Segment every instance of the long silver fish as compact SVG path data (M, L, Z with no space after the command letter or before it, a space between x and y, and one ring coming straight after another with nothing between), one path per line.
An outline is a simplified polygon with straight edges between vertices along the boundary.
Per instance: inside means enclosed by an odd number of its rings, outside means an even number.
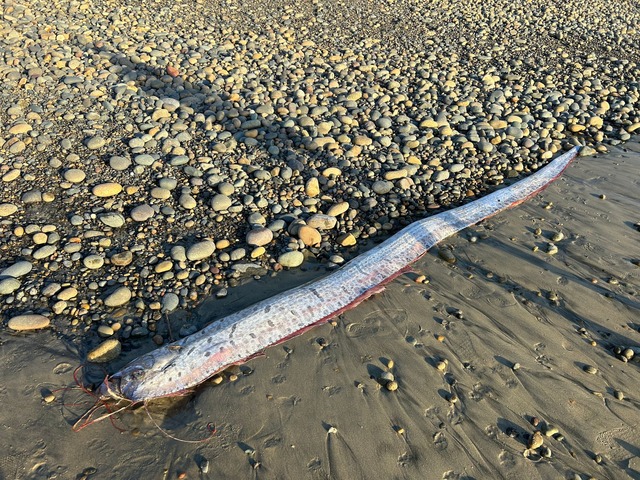
M285 340L358 304L374 293L381 291L383 285L404 272L407 267L440 241L461 230L508 208L516 206L539 192L559 176L575 157L579 150L575 147L530 176L511 185L463 206L414 222L376 247L357 257L335 272L317 281L290 290L260 302L212 323L203 330L137 358L117 373L106 379L100 387L100 393L104 398L127 399L135 403L180 394L199 384L230 365L241 363L269 346Z

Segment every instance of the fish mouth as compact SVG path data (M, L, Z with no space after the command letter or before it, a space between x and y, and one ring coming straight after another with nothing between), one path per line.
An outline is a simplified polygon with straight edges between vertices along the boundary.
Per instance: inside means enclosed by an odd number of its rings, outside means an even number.
M121 376L116 375L106 378L100 386L98 392L101 400L118 400L122 399L121 388L120 390L121 382Z

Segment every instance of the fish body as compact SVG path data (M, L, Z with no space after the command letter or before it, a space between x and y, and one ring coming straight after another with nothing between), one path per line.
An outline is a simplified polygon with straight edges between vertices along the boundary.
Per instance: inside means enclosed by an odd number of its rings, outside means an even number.
M508 208L516 206L534 195L555 180L575 157L579 150L575 147L530 176L513 184L467 204L412 223L374 248L353 259L340 269L321 279L278 294L214 322L200 331L139 357L104 382L99 389L104 397L125 398L133 402L138 402L180 394L196 386L228 366L242 362L270 346L292 337L321 322L329 319L354 306L381 289L382 285L401 274L414 262L440 241L461 230Z

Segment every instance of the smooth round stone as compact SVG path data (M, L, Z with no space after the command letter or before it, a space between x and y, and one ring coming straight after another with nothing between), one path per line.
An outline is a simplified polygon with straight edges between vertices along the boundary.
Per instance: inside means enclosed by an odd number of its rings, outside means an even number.
M197 203L194 197L189 194L184 193L180 196L178 200L179 205L183 208L187 209L188 210L194 209L197 205Z
M204 259L210 257L214 253L215 249L215 245L213 241L209 240L205 240L194 244L189 247L186 253L187 259L191 261L195 261Z
M104 224L108 226L113 228L117 228L122 227L125 223L125 218L121 214L114 212L109 212L99 216L99 220Z
M162 299L162 312L166 312L168 313L174 311L178 307L179 303L179 296L174 293L169 292L165 294Z
M157 199L164 200L170 198L171 194L170 190L160 187L156 187L152 189L150 193L152 197Z
M86 177L85 171L78 169L73 168L64 172L64 179L72 183L79 183L83 181Z
M263 227L259 228L256 228L249 231L246 236L246 241L248 245L255 246L257 247L266 245L273 240L273 233L270 229Z
M122 191L122 187L119 183L113 182L109 182L100 184L93 187L92 192L95 196L103 198L114 196L118 194Z
M132 164L131 160L125 157L119 156L112 156L109 162L110 166L115 170L120 171L126 170Z
M57 247L53 245L46 245L38 249L32 254L33 258L38 260L46 258L52 255L57 251Z
M284 267L290 268L294 268L300 266L304 260L304 256L302 252L298 251L292 251L290 252L286 252L282 254L278 257L278 263Z
M227 196L222 194L216 194L211 201L211 206L214 211L225 211L230 207L232 203L231 199Z
M372 189L375 193L380 195L388 193L392 190L394 184L390 181L384 181L379 181L373 182Z
M22 315L16 316L10 319L7 324L10 329L17 331L25 331L39 329L47 327L50 323L50 319L42 315L34 314L26 314Z
M321 230L328 230L332 229L336 226L337 222L336 218L332 216L324 214L313 214L307 221L307 225L310 227Z
M349 208L349 203L345 201L332 205L326 213L327 215L336 217L346 212Z
M32 263L28 261L20 261L6 268L0 272L0 277L11 277L18 278L27 274L33 269Z
M98 269L102 267L104 263L104 259L103 257L99 255L94 254L88 256L83 259L83 263L86 268L93 269Z
M351 233L346 233L342 235L341 235L337 238L337 242L342 246L346 246L347 247L356 245L357 241L356 237Z
M320 233L314 228L307 225L302 225L298 230L298 238L307 246L315 246L321 243L322 237Z
M432 181L437 182L441 182L448 179L450 175L450 172L446 170L442 170L434 173L432 177Z
M156 266L155 264L154 271L157 273L163 273L168 271L172 269L173 267L173 262L169 260L164 260L166 261L159 262Z
M66 301L71 299L77 296L78 292L77 288L72 287L68 287L58 293L57 298L59 300Z
M305 192L308 197L316 197L320 192L320 187L318 179L316 177L312 177L306 182L305 187Z
M233 185L231 183L227 182L222 182L216 186L220 194L228 196L233 194L235 190Z
M118 266L126 266L130 264L133 260L133 256L132 252L128 251L124 251L113 255L110 259L113 265Z
M105 363L115 359L121 354L121 343L116 339L108 339L89 352L87 355L87 360L94 363Z
M164 177L160 179L158 183L160 187L168 190L172 190L176 188L177 184L177 179L168 177Z
M134 158L134 162L138 165L146 166L150 166L155 162L154 157L148 154L139 154L141 155L136 155Z
M4 217L9 216L15 213L18 209L19 208L15 205L10 203L4 203L0 204L0 217Z
M170 253L173 260L179 262L183 262L187 260L186 253L186 249L182 246L173 246Z
M129 288L123 286L118 288L106 297L104 301L105 305L109 307L116 307L121 306L127 303L132 298L132 293Z
M114 332L113 328L107 325L100 325L97 330L98 334L104 337L108 337L113 335L115 333Z
M103 137L99 136L92 136L94 137L90 137L86 142L87 149L94 150L98 149L102 147L106 144L106 140Z
M9 277L4 279L0 280L0 295L7 295L11 294L19 288L21 284L21 282L15 278Z
M463 170L464 170L465 166L464 164L456 163L458 164L453 164L449 167L449 171L452 173L457 173Z
M139 222L143 222L151 218L155 215L155 211L150 205L146 204L142 204L135 207L130 211L130 216L134 221Z

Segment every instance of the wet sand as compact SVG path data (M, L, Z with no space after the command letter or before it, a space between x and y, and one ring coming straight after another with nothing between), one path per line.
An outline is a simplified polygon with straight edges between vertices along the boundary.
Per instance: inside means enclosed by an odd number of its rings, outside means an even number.
M193 444L173 441L156 428L143 409L118 416L119 431L106 420L74 433L70 428L86 406L63 405L92 399L78 390L56 392L56 401L43 402L47 391L73 384L72 370L82 363L82 354L48 331L27 335L1 334L0 398L3 453L0 462L0 479L256 478L365 479L561 478L640 479L640 442L636 431L640 423L639 358L625 364L612 353L613 346L640 346L640 267L639 233L633 225L640 220L640 143L629 143L603 156L579 158L557 182L528 203L466 230L444 242L458 260L452 265L440 259L435 248L415 266L415 272L397 278L386 290L336 319L286 343L266 349L265 354L236 369L237 381L205 385L189 398L153 405L149 410L155 421L170 434L186 440L207 437L207 423L216 424L216 435L207 442ZM194 314L176 314L171 321L175 332L185 319L200 324L246 306L267 295L322 274L311 266L308 271L268 278L232 290L226 299L206 301ZM524 457L534 416L541 420L538 430L553 424L563 438L542 435L551 458L542 457L539 449ZM391 393L376 381L390 358L399 389ZM113 371L154 345L146 339L107 368ZM555 256L546 253L550 237L558 231L564 234ZM98 382L101 371L91 368L88 376ZM430 280L426 285L413 281L421 274ZM210 470L205 475L199 468L206 459ZM598 368L595 374L585 372L586 365ZM615 390L624 393L622 401L614 397ZM446 359L444 372L435 366Z

